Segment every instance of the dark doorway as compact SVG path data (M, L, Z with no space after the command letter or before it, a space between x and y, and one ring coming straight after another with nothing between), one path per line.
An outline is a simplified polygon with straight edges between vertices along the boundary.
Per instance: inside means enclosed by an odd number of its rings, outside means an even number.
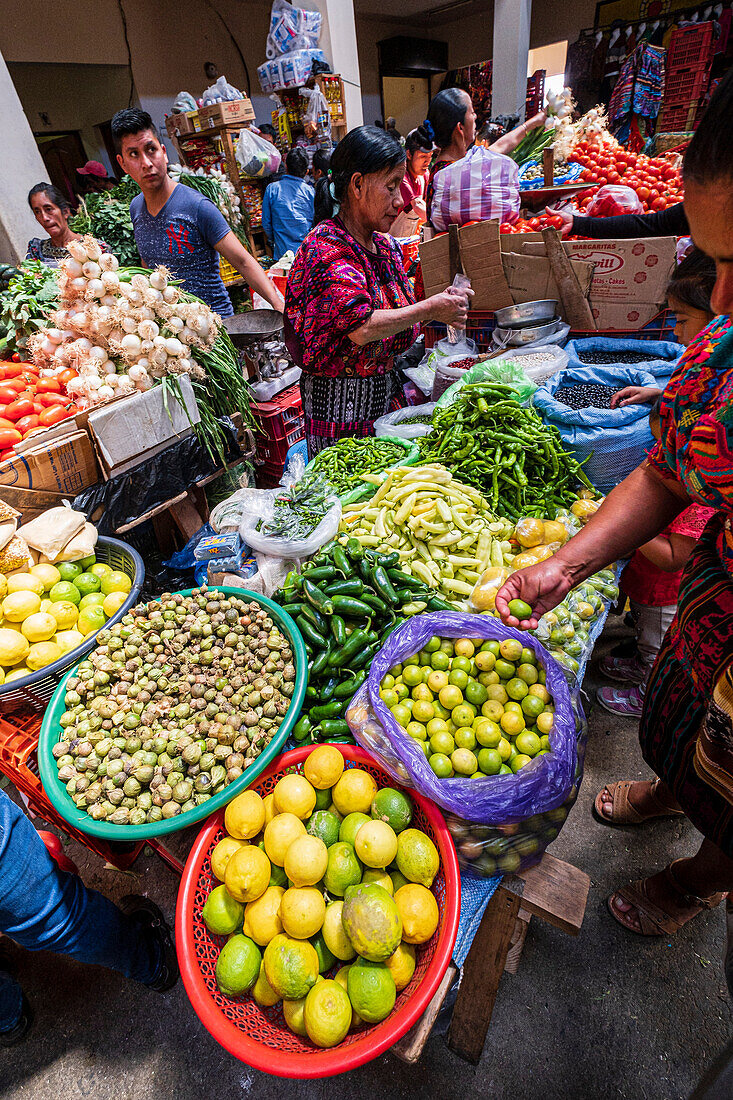
M76 207L79 184L76 169L83 166L88 158L78 131L47 134L35 134L36 140L50 180L70 201Z

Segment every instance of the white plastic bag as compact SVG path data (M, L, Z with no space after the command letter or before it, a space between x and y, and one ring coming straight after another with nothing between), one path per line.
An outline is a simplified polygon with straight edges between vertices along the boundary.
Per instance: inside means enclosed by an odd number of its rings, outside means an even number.
M297 50L317 47L321 31L322 17L321 13L307 10L294 6L286 0L274 0L271 10L270 27L267 42L267 54L268 60Z
M376 437L391 436L404 439L415 439L430 433L432 426L428 423L410 423L417 417L431 417L436 406L433 402L415 406L410 406L393 411L377 419L374 424Z
M274 144L247 128L243 128L240 132L236 150L236 158L243 175L252 178L264 178L275 174L279 169L281 162L281 156Z
M322 476L314 473L305 476L305 465L303 457L298 454L287 467L279 488L271 490L242 489L237 494L243 510L239 530L241 539L256 552L258 567L262 570L260 555L266 555L270 557L294 559L300 561L313 555L336 535L340 523L342 508L340 500ZM276 498L283 496L284 491L299 485L304 477L316 485L322 501L325 484L327 511L317 526L305 538L291 539L269 535L257 529L274 519Z
M180 113L197 110L197 104L195 99L189 92L181 91L173 102L171 109L171 114Z
M244 94L236 88L227 82L225 77L221 75L216 82L205 90L202 98L204 107L222 101L235 101L245 98Z
M494 362L505 360L513 361L520 365L531 380L537 383L543 382L567 366L569 359L567 352L562 347L548 346L532 346L527 349L519 349L508 351L495 357Z

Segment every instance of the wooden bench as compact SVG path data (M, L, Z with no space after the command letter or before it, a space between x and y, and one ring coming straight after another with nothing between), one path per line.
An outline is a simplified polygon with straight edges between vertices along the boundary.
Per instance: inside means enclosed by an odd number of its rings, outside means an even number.
M447 1036L448 1047L471 1064L477 1064L480 1059L502 976L505 971L516 973L531 917L535 916L574 936L581 930L590 884L589 875L546 852L541 861L529 870L504 878L490 899L464 964L463 974ZM458 976L458 968L451 962L439 987L420 1020L392 1049L393 1054L411 1065L418 1061L449 991Z

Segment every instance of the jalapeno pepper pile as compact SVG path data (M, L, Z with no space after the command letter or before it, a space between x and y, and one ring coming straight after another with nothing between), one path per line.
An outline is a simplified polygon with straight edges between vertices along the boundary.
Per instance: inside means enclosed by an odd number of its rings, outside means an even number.
M303 636L309 658L309 681L301 717L293 730L294 739L299 742L323 740L352 742L345 714L350 699L366 678L371 661L393 629L411 615L425 611L448 610L451 606L420 580L403 572L399 567L399 553L380 554L363 548L357 540L344 537L321 551L305 565L302 574L290 573L275 598L294 619Z
M351 491L364 480L364 474L378 473L403 461L406 455L405 446L388 438L363 437L365 438L345 437L319 452L310 464L310 468L323 472L336 492L342 494Z

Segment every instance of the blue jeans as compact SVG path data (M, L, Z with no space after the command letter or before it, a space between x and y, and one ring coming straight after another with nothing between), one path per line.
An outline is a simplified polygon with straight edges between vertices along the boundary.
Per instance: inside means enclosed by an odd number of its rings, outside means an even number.
M99 964L116 970L128 977L146 984L154 980L162 962L162 949L156 937L118 909L112 902L96 891L87 889L79 877L60 870L49 854L41 838L19 807L0 790L0 931L29 950L49 950L66 954L87 963ZM22 989L6 972L0 971L0 1031L11 1030L21 1019Z

